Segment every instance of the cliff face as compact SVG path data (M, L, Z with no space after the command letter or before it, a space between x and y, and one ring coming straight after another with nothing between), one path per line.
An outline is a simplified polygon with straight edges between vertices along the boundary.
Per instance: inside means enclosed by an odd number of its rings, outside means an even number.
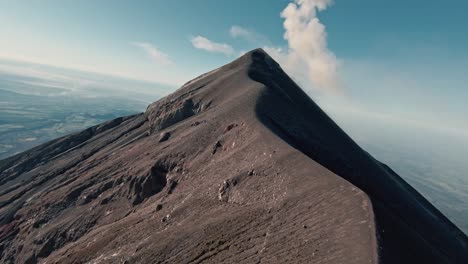
M465 263L468 258L468 238L428 202L388 167L374 159L353 142L281 69L263 50L254 50L231 63L187 83L174 93L150 105L144 114L117 119L72 135L55 140L0 162L0 260L4 263L74 263L78 262L107 263L223 263Z

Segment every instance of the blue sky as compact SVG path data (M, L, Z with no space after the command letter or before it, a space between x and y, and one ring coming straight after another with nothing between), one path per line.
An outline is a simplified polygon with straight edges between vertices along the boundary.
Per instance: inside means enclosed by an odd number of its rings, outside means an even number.
M296 34L294 38L306 44L294 44L284 38L285 30L283 24L286 18L280 14L291 1L282 0L232 1L207 0L199 1L105 1L42 0L20 1L0 0L0 58L29 61L66 68L72 68L177 86L200 74L233 60L243 52L258 47L266 47L273 52L281 50L279 54L272 54L312 97L332 113L341 112L370 115L379 118L398 120L466 135L468 128L466 119L468 95L466 70L468 66L468 17L464 14L468 7L468 2L461 0L436 1L432 0L393 1L383 0L337 0L333 2L326 0L311 0L319 4L327 3L326 8L308 18L318 18L326 33L321 35ZM326 45L317 49L327 56L311 56L309 60L323 60L330 76L322 81L316 70L303 72L288 65L285 56L292 56L289 52L293 44L299 50L320 40L315 38L325 38ZM305 66L315 65L303 60Z

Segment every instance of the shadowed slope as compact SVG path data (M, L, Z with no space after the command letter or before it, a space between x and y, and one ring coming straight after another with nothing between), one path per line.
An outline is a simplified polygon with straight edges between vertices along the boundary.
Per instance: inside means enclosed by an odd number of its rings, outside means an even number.
M466 257L466 237L423 198L390 170L363 151L348 137L296 86L270 57L261 50L255 50L232 62L187 83L174 93L150 105L144 114L112 121L106 125L48 143L0 163L0 215L7 215L0 224L0 260L5 263L73 262L113 263L118 262L169 263L377 263L379 258L386 263L461 263Z
M358 146L292 81L268 55L259 49L253 52L252 56L254 62L250 68L249 75L252 79L260 82L271 89L267 91L265 96L260 97L257 109L257 113L260 120L280 137L311 158L366 192L370 197L373 203L378 225L378 233L380 240L380 253L382 260L388 263L401 263L414 261L428 263L450 263L457 262L462 263L468 260L468 246L466 236L452 223L414 189L386 165L379 162ZM283 105L280 109L274 105Z

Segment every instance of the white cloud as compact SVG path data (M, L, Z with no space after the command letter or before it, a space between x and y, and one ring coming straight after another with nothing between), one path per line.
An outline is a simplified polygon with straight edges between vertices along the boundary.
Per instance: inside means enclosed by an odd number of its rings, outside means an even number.
M190 39L192 44L195 48L204 50L210 52L216 53L220 53L224 54L228 56L233 55L235 52L233 48L229 45L224 43L220 43L214 42L202 36L197 36Z
M261 34L249 29L236 25L235 25L230 28L229 34L230 32L231 37L236 38L241 38L246 40L251 43L255 44L264 43L268 43L270 42L267 37Z
M340 93L341 91L337 74L340 62L333 53L327 48L327 34L324 26L317 17L317 12L324 10L332 4L333 0L296 0L290 4L282 11L281 16L285 20L283 25L285 30L284 37L288 44L288 50L270 47L263 48L280 63L285 69L290 74L300 82L310 84L313 88L334 93Z
M140 48L143 49L154 62L165 65L169 65L173 64L173 63L169 56L166 54L162 52L152 45L153 44L142 42L132 42L131 44Z
M252 32L242 27L235 25L230 28L230 35L235 38L241 37L244 38L249 38L252 34Z

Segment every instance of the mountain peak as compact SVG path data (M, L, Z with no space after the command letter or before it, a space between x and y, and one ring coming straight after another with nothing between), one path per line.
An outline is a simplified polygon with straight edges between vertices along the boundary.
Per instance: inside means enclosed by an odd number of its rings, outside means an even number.
M177 91L158 101L149 105L145 113L150 123L150 130L160 130L208 109L212 108L241 93L250 92L246 90L247 86L237 85L219 85L220 80L227 80L230 78L238 78L248 75L252 80L260 82L268 82L274 76L280 74L287 76L281 69L278 63L271 58L263 49L258 48L244 54L237 59L219 68L204 74L186 83ZM216 98L212 98L216 94Z

